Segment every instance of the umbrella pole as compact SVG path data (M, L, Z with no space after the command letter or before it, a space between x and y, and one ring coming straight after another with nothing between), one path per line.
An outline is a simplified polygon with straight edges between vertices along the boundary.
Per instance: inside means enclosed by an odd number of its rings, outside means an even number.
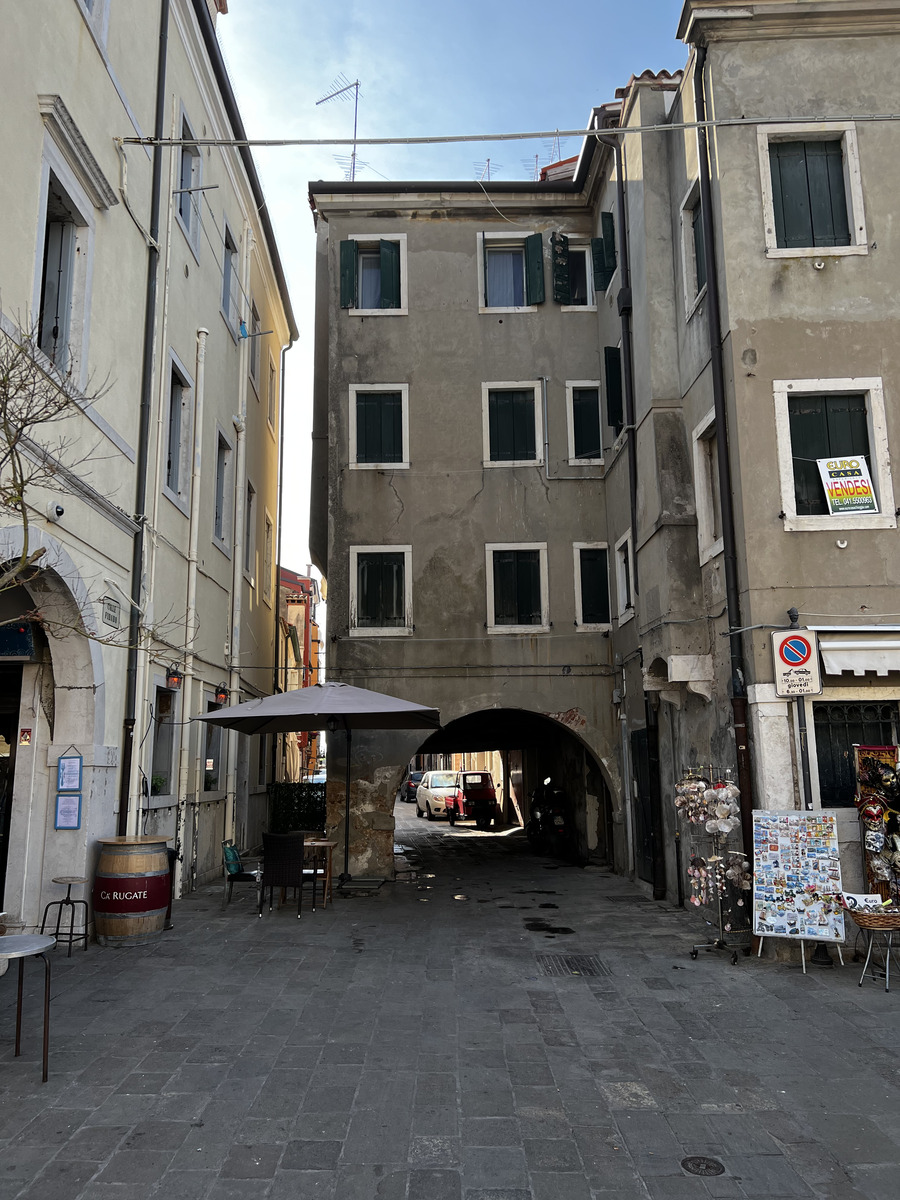
M351 730L349 725L346 729L347 744L346 755L345 804L344 862L344 869L339 878L339 885L347 884L352 878L349 871L349 842L350 808L351 766Z

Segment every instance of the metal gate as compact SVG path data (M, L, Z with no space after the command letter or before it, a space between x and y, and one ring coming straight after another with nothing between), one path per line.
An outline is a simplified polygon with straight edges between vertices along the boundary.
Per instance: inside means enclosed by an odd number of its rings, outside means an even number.
M898 745L898 727L900 723L899 704L895 701L881 703L813 702L813 716L821 802L823 808L852 807L856 788L853 753L853 745Z

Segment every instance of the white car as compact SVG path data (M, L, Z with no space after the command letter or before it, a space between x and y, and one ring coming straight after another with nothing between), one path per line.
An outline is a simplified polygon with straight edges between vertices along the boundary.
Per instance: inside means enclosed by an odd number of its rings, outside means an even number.
M456 773L452 771L431 771L425 773L416 791L416 808L418 817L426 817L431 820L446 813L446 799L451 796L455 796L457 792Z

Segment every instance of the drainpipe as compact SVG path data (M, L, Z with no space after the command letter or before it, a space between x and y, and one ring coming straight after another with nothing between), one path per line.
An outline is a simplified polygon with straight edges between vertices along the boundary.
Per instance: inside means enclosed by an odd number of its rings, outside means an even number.
M284 475L284 452L285 374L285 358L287 351L293 343L289 341L288 345L282 347L280 355L278 434L279 453L278 470L278 492L276 521L277 531L274 596L274 656L273 695L286 689L286 679L282 688L281 671L281 654L282 648L280 574L282 563L282 534ZM271 766L271 777L273 781L278 779L279 746L283 760L283 738L273 735L270 748Z
M707 267L707 322L709 335L722 520L727 613L730 637L732 707L735 738L744 854L753 862L752 820L753 788L748 739L746 677L741 636L740 592L738 580L732 482L727 433L727 416L720 303L711 193L708 134L706 127L706 105L704 71L707 55L707 46L696 46L693 80L698 143L698 158L703 241Z
M193 442L186 607L184 627L185 656L178 780L178 801L176 823L175 850L178 855L183 851L186 827L187 797L192 793L198 799L200 792L200 755L194 757L194 779L191 787L190 755L191 721L195 677L193 645L197 634L196 602L198 573L202 450L204 429L203 418L205 391L205 367L208 329L200 327L197 332L197 349L194 394L193 429ZM183 892L183 875L179 870L175 883L175 897L180 898ZM205 727L198 733L202 739L205 735Z
M238 393L239 413L232 418L236 436L234 494L234 529L232 553L232 575L231 620L229 644L229 678L230 704L237 704L240 698L240 666L243 589L246 487L247 378L249 339L241 339L239 346L239 378ZM228 736L224 838L234 838L236 806L238 735ZM241 280L243 304L249 296L250 260L252 249L252 233L249 223L245 220L243 230L243 246Z
M142 366L141 392L136 463L135 518L138 528L134 536L131 573L131 597L126 674L126 689L123 724L117 831L119 836L127 834L136 714L138 647L141 636L141 611L145 513L154 358L154 344L159 258L159 221L161 201L162 152L159 143L164 134L166 59L170 0L161 0L159 41L157 63L156 103L152 157L151 200Z

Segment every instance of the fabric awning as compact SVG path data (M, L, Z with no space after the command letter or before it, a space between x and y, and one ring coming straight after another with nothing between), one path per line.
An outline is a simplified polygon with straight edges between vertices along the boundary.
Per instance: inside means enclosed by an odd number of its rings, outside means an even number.
M829 675L838 675L844 672L851 672L858 677L868 673L884 676L891 672L900 672L900 626L811 627L817 633L824 672Z

